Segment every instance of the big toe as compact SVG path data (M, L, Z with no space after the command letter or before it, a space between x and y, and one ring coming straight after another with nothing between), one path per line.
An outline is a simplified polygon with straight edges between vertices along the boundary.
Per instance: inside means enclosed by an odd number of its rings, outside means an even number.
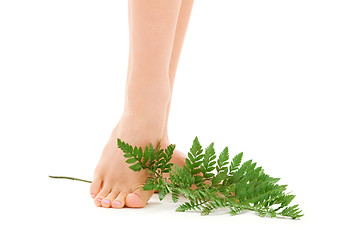
M125 206L133 208L143 208L146 204L153 194L153 191L146 191L142 190L142 187L140 187L128 195L127 196L125 202Z

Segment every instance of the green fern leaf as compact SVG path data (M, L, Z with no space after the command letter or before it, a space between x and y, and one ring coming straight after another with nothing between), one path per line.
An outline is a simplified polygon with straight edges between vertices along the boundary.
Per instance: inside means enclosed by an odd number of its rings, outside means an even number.
M263 167L257 167L257 164L251 160L246 161L241 165L243 155L242 151L229 161L229 152L227 146L221 153L216 161L214 142L208 146L203 155L203 149L197 137L196 137L187 155L185 165L181 167L170 162L175 149L175 145L170 145L165 149L161 149L161 141L159 141L155 149L151 143L147 146L143 150L141 146L132 146L118 138L117 145L123 152L130 169L137 172L145 169L151 174L142 189L147 191L157 190L160 200L164 199L166 195L170 193L173 201L177 202L182 194L188 201L179 206L176 211L181 212L192 210L200 210L202 215L208 215L214 210L220 208L228 208L231 215L236 215L246 210L255 212L261 216L273 217L282 216L289 217L295 219L304 216L299 208L297 204L290 206L295 196L285 192L288 185L278 185L279 178L274 178L264 173ZM59 177L51 176L55 178L67 178L77 180L81 179L65 177ZM169 177L164 177L164 173L169 173Z
M238 154L232 159L232 161L230 165L229 172L231 173L236 170L237 170L241 163L243 155L243 152L242 152Z
M128 159L127 158L126 163L131 164L135 163L137 160L137 159L133 157L133 158Z
M134 171L139 172L141 169L142 171L142 164L139 162L135 163L135 164L130 166L129 168Z
M220 154L218 159L216 169L218 172L223 171L227 171L226 165L228 164L229 156L228 147L226 147Z

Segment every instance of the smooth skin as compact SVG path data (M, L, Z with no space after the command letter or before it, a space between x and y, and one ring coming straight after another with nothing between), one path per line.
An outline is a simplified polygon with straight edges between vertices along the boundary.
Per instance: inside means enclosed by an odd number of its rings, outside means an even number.
M90 189L91 196L98 207L113 208L131 207L136 208L144 207L152 195L154 191L144 191L142 188L149 174L144 170L137 172L130 170L122 151L117 146L117 137L132 145L145 147L151 142L155 148L159 140L162 139L161 145L162 149L170 144L168 134L168 118L176 72L194 0L129 0L128 6L129 14L129 35L130 39L129 60L125 94L124 110L117 125L113 130L109 139L103 150L102 154L94 173L94 177ZM171 162L180 166L184 164L186 155L176 149Z

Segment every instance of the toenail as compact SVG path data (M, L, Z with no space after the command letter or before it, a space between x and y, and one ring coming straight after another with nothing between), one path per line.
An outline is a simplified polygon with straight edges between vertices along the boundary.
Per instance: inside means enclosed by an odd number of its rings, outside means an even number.
M107 204L110 204L110 201L108 199L104 199L103 202Z
M95 196L95 194L91 194L92 198L96 197Z
M99 198L96 200L100 202L103 200Z
M121 202L117 201L115 201L115 204L120 205L121 205Z

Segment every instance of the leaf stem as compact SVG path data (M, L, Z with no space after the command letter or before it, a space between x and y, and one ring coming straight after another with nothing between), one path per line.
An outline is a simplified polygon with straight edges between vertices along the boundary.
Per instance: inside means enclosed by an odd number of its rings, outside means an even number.
M85 180L77 178L62 176L48 176L51 178L63 179L67 179L79 181L90 183L92 183L92 181Z

